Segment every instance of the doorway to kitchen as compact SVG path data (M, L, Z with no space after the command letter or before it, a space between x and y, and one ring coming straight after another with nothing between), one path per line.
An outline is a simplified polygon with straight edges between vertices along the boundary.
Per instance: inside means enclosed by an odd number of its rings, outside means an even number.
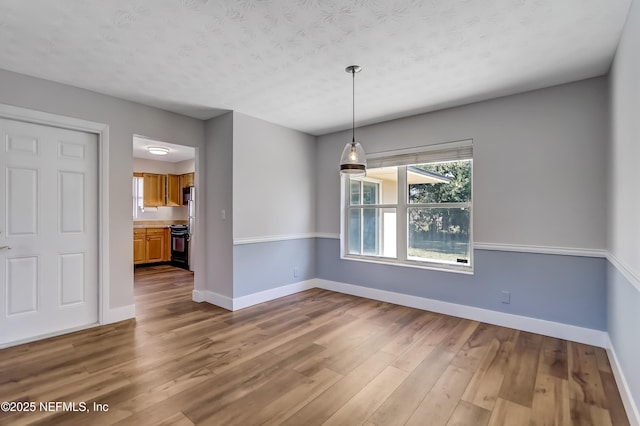
M196 247L198 228L196 208L197 202L198 175L197 166L197 149L193 147L161 141L135 134L133 140L132 206L133 232L133 260L136 277L162 265L163 270L174 268L191 271L194 278L198 271L197 251Z

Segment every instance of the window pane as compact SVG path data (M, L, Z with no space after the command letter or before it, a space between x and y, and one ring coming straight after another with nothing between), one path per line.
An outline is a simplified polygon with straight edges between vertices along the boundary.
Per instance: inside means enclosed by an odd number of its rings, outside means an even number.
M416 260L449 263L457 263L463 265L470 265L470 210L466 208L408 208L408 238L407 257L411 260Z
M370 255L378 255L379 242L380 238L380 228L381 222L378 216L378 209L367 208L362 210L363 219L362 226L363 231L362 242L362 248L363 254Z
M361 254L361 209L354 209L349 211L349 230L348 228L349 239L348 243L349 251L348 249L349 254Z
M357 205L361 204L360 198L361 186L361 181L357 180L351 180L350 183L350 205Z
M415 165L407 167L408 195L409 203L438 203L471 202L471 160L464 160L461 161Z
M363 200L362 204L378 204L378 197L380 184L379 183L363 181L362 183L363 187L362 192Z
M397 204L398 196L397 185L398 173L397 171L398 167L384 167L382 168L367 169L367 178L374 179L379 182L379 190L377 195L378 199L378 204Z
M386 257L396 257L396 208L353 208L349 210L348 251L349 254L373 256Z

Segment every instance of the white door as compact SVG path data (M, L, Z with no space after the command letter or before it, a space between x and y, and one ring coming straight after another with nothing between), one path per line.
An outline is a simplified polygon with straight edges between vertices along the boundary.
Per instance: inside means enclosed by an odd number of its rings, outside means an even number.
M12 342L29 340L96 323L98 319L98 156L97 135L5 119L0 119L0 263L0 347Z

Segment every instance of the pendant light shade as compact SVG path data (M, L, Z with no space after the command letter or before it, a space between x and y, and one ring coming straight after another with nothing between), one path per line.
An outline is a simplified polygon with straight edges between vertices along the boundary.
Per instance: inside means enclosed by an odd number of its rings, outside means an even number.
M366 158L364 150L359 142L352 141L352 142L347 143L343 150L340 162L340 170L342 174L348 174L355 177L358 176L364 176L366 172Z
M353 65L346 68L345 71L352 74L353 107L352 124L352 141L346 144L341 156L340 163L340 173L346 175L354 177L365 176L366 172L366 157L365 152L361 144L355 141L355 73L360 72L362 68L356 65Z

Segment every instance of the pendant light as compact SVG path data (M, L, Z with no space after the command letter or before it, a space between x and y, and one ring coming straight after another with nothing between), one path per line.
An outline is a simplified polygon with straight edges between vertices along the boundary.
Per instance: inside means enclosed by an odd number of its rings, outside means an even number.
M366 175L366 158L364 150L359 142L355 142L355 74L362 70L361 66L355 65L346 67L345 71L352 74L352 98L353 102L352 107L352 141L346 144L341 156L340 165L340 172L341 174L353 177L361 177Z

